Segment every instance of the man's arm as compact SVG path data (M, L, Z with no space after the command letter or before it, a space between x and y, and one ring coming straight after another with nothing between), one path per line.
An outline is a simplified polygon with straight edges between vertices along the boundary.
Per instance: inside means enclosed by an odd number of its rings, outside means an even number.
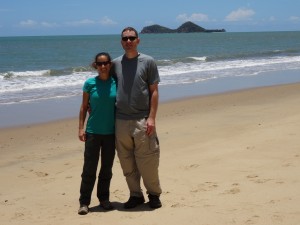
M158 83L156 83L152 85L149 85L150 95L150 111L149 116L147 120L147 130L146 132L148 136L152 135L155 130L155 126L156 112L157 114L159 96L158 91Z

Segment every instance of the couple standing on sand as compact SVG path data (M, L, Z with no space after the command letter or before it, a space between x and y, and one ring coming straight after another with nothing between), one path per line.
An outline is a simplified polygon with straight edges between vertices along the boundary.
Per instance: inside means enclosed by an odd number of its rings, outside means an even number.
M137 31L131 27L126 27L121 34L121 44L126 53L112 61L110 55L104 52L97 54L93 66L98 70L98 76L86 80L83 87L83 95L79 118L79 139L85 142L84 162L80 190L80 206L78 213L82 215L88 214L92 191L95 183L99 157L101 151L101 164L97 187L97 196L103 209L108 210L115 209L109 199L112 170L116 147L121 166L130 192L129 200L123 204L125 209L133 208L145 202L140 183L142 177L149 199L149 207L159 209L162 205L159 198L162 192L158 173L160 150L155 127L155 121L158 104L158 84L160 80L157 66L153 58L137 51L137 47L140 41ZM88 109L90 114L84 131L84 125Z

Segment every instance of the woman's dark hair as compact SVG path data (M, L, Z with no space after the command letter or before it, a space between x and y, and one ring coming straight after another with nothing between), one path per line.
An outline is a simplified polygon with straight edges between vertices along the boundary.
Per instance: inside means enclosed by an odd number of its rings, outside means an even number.
M106 56L109 62L111 62L111 55L110 57L109 53L105 52L100 52L102 53L98 53L95 57L94 63L95 62L97 62L97 58L100 56Z

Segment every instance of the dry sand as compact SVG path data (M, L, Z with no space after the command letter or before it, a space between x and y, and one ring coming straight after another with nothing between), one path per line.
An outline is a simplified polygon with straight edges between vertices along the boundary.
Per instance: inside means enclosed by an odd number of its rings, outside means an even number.
M1 180L0 191L0 225L11 225L33 224L42 225L76 225L104 224L121 225L152 225L156 224L169 225L233 225L253 224L266 225L296 225L300 223L300 83L247 90L222 94L198 97L161 104L158 111L157 128L161 145L160 175L163 192L161 199L164 207L153 211L145 204L131 210L123 210L122 203L128 199L128 190L117 156L113 170L114 174L111 186L111 200L116 207L115 211L105 212L100 208L94 191L92 196L91 213L83 216L77 215L80 179L83 161L83 143L77 139L78 118L48 123L0 130L0 176Z

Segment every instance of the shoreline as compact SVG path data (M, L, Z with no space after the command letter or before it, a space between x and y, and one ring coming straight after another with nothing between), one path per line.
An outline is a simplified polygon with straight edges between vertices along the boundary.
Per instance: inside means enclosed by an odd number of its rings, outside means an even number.
M235 77L212 80L190 84L175 85L167 86L160 86L160 104L166 103L166 102L179 100L197 96L203 96L230 92L250 89L260 87L281 85L283 84L296 83L300 82L300 71L296 70L290 70L288 71L270 72L255 76L243 77ZM12 104L0 105L0 129L3 128L15 127L48 122L52 122L70 118L74 118L78 116L80 104L81 104L81 96L64 98L52 99L38 101Z
M80 179L83 162L83 142L78 141L77 134L78 122L76 118L12 128L0 129L0 175L4 181L0 187L0 219L6 224L36 224L40 225L55 224L65 225L74 224L95 224L99 222L118 225L129 224L135 225L144 223L173 225L178 224L255 224L259 225L272 224L282 225L297 224L300 220L299 206L300 202L300 160L299 145L300 107L299 103L300 93L300 83L254 88L217 94L199 96L162 103L159 107L157 122L157 128L161 146L160 176L163 192L161 198L163 207L157 210L150 210L146 203L133 210L124 210L122 205L128 198L128 189L116 155L114 164L110 198L117 210L105 212L98 206L95 189L92 196L91 213L85 216L77 215Z

